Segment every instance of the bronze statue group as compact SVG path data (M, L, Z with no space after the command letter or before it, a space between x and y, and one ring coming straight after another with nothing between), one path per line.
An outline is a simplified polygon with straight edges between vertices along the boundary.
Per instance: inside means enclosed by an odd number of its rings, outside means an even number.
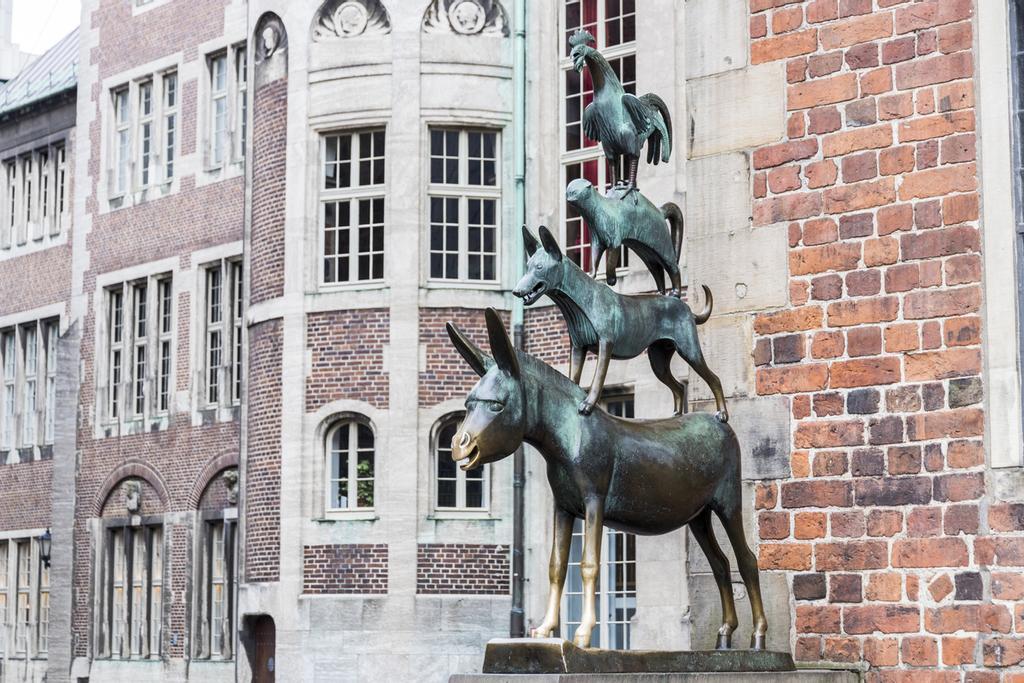
M604 196L586 180L572 180L566 192L568 202L577 208L591 230L592 272L585 273L563 253L553 235L542 225L537 239L524 225L523 237L528 258L524 274L513 293L529 307L547 294L566 320L571 347L568 378L531 355L515 349L496 311L485 311L491 353L481 350L451 322L447 327L452 343L480 378L466 399L466 415L452 442L452 457L465 471L508 456L526 441L544 457L554 501L554 533L549 569L550 591L545 618L533 631L534 637L549 637L560 629L559 611L575 518L585 520L581 568L584 590L583 615L572 640L579 647L588 647L597 620L596 591L603 526L639 534L663 534L687 525L708 559L720 592L723 614L717 649L729 649L737 621L728 559L717 544L711 525L712 513L722 521L750 599L753 618L751 649L764 650L767 628L761 599L756 558L747 545L743 529L739 442L730 425L720 381L705 363L695 327L710 317L713 296L705 285L706 308L696 316L682 299L679 264L684 220L678 206L668 203L658 208L637 189L637 165L645 144L649 164L668 160L672 150L671 118L664 102L653 93L637 97L625 91L609 64L593 46L591 34L581 30L570 39L571 57L576 70L589 69L595 96L583 113L583 133L601 144L613 168L628 161L628 180L616 176L614 185ZM633 359L646 351L654 374L674 393L674 416L658 420L622 419L596 409L611 359ZM618 251L623 245L636 253L651 272L659 293L623 295L613 291ZM717 413L686 413L684 387L669 368L676 352L708 383L715 397ZM579 386L587 352L597 353L597 365L589 393ZM598 264L607 250L606 284L596 280Z

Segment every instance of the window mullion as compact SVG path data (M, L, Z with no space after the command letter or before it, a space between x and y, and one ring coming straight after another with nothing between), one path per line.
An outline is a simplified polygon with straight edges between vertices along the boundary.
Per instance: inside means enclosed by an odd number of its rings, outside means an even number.
M351 422L346 425L348 432L348 441L349 447L348 470L349 508L358 508L358 500L357 496L358 486L357 479L358 473L357 460L358 462L357 437L358 430L356 422Z

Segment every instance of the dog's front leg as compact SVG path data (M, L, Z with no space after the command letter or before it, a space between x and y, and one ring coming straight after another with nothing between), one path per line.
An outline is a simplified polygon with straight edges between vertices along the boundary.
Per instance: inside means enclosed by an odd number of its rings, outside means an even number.
M589 415L596 404L600 399L611 358L612 348L611 342L606 340L600 340L599 343L597 363L594 379L587 397L579 407L580 414Z
M582 347L578 347L572 346L570 353L570 378L575 384L579 385L581 380L582 371L585 363L586 355L586 349Z

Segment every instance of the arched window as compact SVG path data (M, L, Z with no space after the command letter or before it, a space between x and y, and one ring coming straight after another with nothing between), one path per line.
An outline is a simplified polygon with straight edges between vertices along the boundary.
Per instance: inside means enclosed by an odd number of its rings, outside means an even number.
M436 431L434 443L435 507L442 510L456 510L461 509L478 510L488 508L488 466L485 465L468 472L464 471L456 465L452 458L452 440L464 415L457 413L445 417Z
M327 508L331 510L368 509L374 506L375 441L373 432L368 423L358 419L349 419L336 425L328 432L326 444L327 466Z

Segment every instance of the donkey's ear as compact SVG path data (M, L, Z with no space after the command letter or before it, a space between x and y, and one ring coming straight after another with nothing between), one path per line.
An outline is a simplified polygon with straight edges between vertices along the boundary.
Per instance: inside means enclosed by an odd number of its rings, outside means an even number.
M545 226L540 226L539 231L541 242L545 250L551 256L557 260L561 260L562 256L561 250L557 242L551 233Z
M519 377L520 369L517 353L501 319L496 311L492 308L486 308L485 315L491 350L498 367L513 377Z
M533 255L540 246L536 238L534 237L525 224L522 227L522 232L525 250L527 254L527 257L532 257Z
M464 359L479 376L483 376L494 364L494 360L473 343L454 323L448 322L446 328L449 336L456 349Z

